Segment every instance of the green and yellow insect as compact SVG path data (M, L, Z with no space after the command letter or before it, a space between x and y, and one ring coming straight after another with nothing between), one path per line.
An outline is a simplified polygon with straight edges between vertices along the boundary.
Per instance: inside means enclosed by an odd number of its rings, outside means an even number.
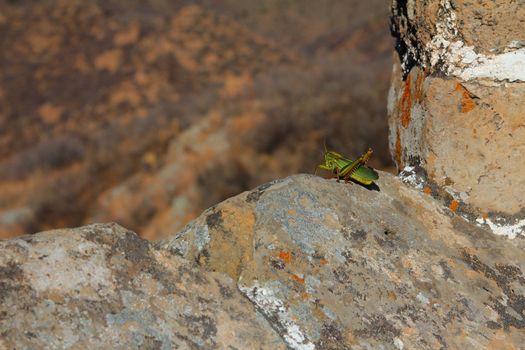
M340 179L344 179L345 183L348 183L350 179L364 185L370 185L379 178L378 173L372 168L366 165L373 152L370 148L355 161L349 159L334 151L328 151L325 145L324 158L324 164L319 165L318 168L330 171L335 175L338 183Z

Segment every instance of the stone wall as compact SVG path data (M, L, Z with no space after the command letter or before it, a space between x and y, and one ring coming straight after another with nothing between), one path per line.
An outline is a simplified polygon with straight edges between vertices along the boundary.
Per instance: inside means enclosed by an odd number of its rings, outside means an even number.
M444 200L450 207L472 221L488 225L494 232L514 236L525 231L525 176L525 117L522 107L525 100L525 7L522 1L507 1L475 2L446 0L424 1L403 1L391 0L392 32L396 39L396 52L388 103L390 131L389 140L391 151L399 171L406 170L405 174L411 176L416 172L422 179L421 188Z

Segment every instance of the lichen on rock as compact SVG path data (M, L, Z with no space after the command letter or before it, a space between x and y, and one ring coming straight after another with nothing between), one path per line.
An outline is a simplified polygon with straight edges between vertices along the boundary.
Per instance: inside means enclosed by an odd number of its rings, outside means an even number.
M472 223L477 223L492 230L495 234L513 237L525 235L525 184L524 180L525 164L522 160L525 154L522 102L525 98L525 52L522 26L518 18L524 18L525 8L513 2L499 0L485 3L445 0L426 1L392 0L392 32L396 38L398 54L395 58L388 100L389 124L390 128L389 147L400 172L406 167L419 167L425 170L429 186L435 186L432 195L436 196L440 191L449 193L451 197L444 200L454 208L467 209L464 217Z
M382 172L378 183L379 191L371 191L357 185L347 185L307 175L289 177L230 199L213 208L213 212L227 212L228 220L215 220L213 227L209 225L209 212L203 214L177 236L157 243L158 249L170 251L184 241L188 248L181 255L208 270L225 272L235 279L241 292L254 304L292 349L400 348L432 349L437 348L490 348L494 346L516 346L525 340L521 315L525 309L525 261L520 258L524 240L508 241L469 223L423 191L407 187L400 179ZM196 232L207 224L211 242L201 248ZM230 259L231 252L244 251L248 259ZM237 230L236 225L252 218L244 230ZM213 245L214 240L221 241L221 245ZM199 258L205 250L206 258Z
M0 242L0 348L105 348L150 349L192 348L207 349L225 348L252 349L285 349L284 343L261 316L257 315L253 307L238 291L232 280L224 274L200 271L184 260L168 252L155 250L151 244L134 233L115 224L96 224L79 228L51 231Z
M46 232L0 242L0 332L3 347L79 347L171 348L175 347L207 349L234 347L240 349L352 349L375 348L398 349L472 348L483 349L519 347L525 340L525 261L521 257L525 247L523 239L510 240L496 236L464 220L423 191L408 186L399 178L381 171L376 190L308 175L299 175L277 180L231 198L209 209L185 228L167 239L152 243L115 224L99 224L73 229Z

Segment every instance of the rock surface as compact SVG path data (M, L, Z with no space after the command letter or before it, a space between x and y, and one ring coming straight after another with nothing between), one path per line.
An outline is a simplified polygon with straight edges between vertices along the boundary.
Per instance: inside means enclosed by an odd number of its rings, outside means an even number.
M380 191L369 190L357 185L347 185L307 175L296 176L273 182L228 200L210 209L174 237L158 244L161 248L171 251L196 262L207 270L225 272L237 281L240 289L272 323L292 349L364 349L368 348L407 349L469 348L476 349L518 349L525 341L525 260L523 256L524 239L507 240L468 223L425 193L407 187L399 179L382 172L378 184Z
M201 348L218 348L227 343L242 349L288 347L294 349L518 349L525 343L525 239L508 240L469 223L426 193L407 186L398 178L381 172L376 190L306 175L299 175L277 180L227 200L209 209L185 228L168 239L151 244L116 225L95 225L72 230L46 232L1 242L0 249L0 337L6 346L13 344L41 345L42 338L60 347L70 344L140 346L154 348L170 342ZM241 299L241 292L253 305Z
M525 35L523 30L525 14L525 7L516 2L499 1L479 2L443 0L423 1L400 1L392 0L392 29L397 41L396 47L398 54L395 60L388 102L390 133L389 137L390 149L400 172L406 167L421 167L428 187L438 187L432 194L462 209L471 220L485 222L496 233L510 235L525 234L525 142L525 127L522 108L525 97Z
M319 159L324 136L329 144L343 152L354 155L371 146L376 150L375 166L392 166L388 149L385 99L388 89L387 76L390 70L392 40L388 33L388 8L384 0L358 1L297 1L194 0L22 1L0 1L0 66L9 68L0 70L0 237L82 225L92 220L115 221L148 237L161 237L172 230L179 229L211 205L274 178L311 170ZM216 134L228 136L218 155L213 143ZM226 130L202 128L206 123Z
M283 342L247 300L240 294L231 278L223 274L199 271L181 258L153 249L148 241L141 239L134 233L115 224L97 224L80 228L51 231L0 242L0 349L39 348L60 349L64 348L93 349L286 349Z

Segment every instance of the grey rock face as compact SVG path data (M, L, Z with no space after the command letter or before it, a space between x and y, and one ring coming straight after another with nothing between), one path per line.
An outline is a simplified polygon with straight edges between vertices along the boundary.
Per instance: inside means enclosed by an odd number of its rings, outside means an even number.
M159 248L177 253L209 270L225 272L238 281L239 288L257 307L292 349L438 349L458 348L473 349L518 348L525 343L525 264L523 239L507 240L468 223L428 195L406 186L397 178L382 172L378 184L380 191L369 190L357 185L347 185L307 175L294 176L263 186L230 199L209 210L173 238L159 243Z
M397 177L381 172L377 190L307 175L298 175L266 184L225 201L205 212L183 230L166 240L151 244L119 226L111 224L48 232L0 242L0 348L81 348L280 349L498 349L519 349L525 342L525 242L521 237L511 240L469 223L429 195L407 186Z
M258 315L250 304L238 291L231 279L223 274L199 271L181 258L151 248L150 244L132 232L114 224L97 224L80 228L51 231L0 242L0 349L59 349L64 348L89 349L285 349L284 344L262 317Z

